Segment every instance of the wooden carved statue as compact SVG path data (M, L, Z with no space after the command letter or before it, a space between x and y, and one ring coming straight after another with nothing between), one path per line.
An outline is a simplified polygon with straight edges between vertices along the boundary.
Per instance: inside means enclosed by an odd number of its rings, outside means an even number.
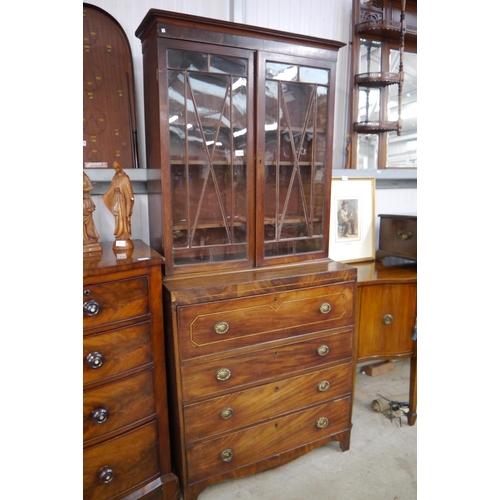
M83 172L83 253L101 252L102 248L98 242L99 236L93 220L93 213L96 207L91 198L90 191L94 188L89 178L85 172Z
M129 249L133 248L133 243L131 240L131 219L134 203L134 196L130 179L123 170L119 162L115 160L113 167L116 173L112 179L111 184L108 190L102 197L103 201L110 212L114 215L115 221L115 228L114 232L115 240L113 247L115 249Z

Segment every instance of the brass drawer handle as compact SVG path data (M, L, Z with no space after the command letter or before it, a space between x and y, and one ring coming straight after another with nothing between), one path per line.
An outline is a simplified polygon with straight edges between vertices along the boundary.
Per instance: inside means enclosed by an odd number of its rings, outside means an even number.
M402 240L405 241L409 239L413 236L413 233L410 231L406 232L408 233L403 233L403 231L402 230L398 230L397 233L398 237Z
M324 417L320 417L316 422L316 427L321 428L325 428L329 425L329 421L328 418Z
M328 354L329 350L328 346L324 345L323 345L319 347L318 346L317 352L319 356L324 356Z
M233 415L233 409L229 407L225 407L227 408L222 409L219 414L221 419L225 419L224 420L231 418Z
M327 391L330 387L330 383L328 381L324 380L319 383L317 387L318 389L318 391L323 392Z
M228 449L223 450L220 455L221 460L225 462L229 462L233 459L234 453L232 449L228 448Z
M214 326L214 332L219 335L225 334L229 330L229 326L227 322L222 321L217 323Z
M226 368L221 368L223 369L218 370L216 376L217 380L222 381L228 380L231 376L231 374L230 370Z
M392 315L388 314L387 314L383 316L382 320L384 324L388 325L392 323L393 319Z
M330 312L331 310L331 306L330 304L325 302L326 303L321 304L319 310L321 314L326 314Z

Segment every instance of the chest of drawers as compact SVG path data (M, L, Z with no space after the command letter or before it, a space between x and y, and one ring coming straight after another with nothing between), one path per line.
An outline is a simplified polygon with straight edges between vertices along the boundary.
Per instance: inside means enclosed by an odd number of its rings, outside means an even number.
M354 336L353 331L356 269L334 262L318 262L283 268L265 269L196 277L167 277L164 282L165 298L167 350L170 354L169 372L174 459L177 466L184 500L195 500L202 489L213 483L262 471L285 463L331 440L338 440L343 451L349 448L351 426Z
M171 470L169 428L166 387L161 276L162 257L140 241L134 241L134 250L116 255L111 248L112 242L101 243L103 253L95 258L84 257L83 306L83 496L84 500L137 499L175 500L179 496L178 480Z

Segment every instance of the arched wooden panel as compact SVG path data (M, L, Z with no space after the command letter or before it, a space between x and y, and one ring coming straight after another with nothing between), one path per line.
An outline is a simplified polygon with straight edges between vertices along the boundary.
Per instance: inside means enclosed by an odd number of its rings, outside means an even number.
M111 168L114 161L118 160L123 168L138 168L138 162L133 66L129 41L120 24L110 15L98 7L83 3L83 164L84 168Z

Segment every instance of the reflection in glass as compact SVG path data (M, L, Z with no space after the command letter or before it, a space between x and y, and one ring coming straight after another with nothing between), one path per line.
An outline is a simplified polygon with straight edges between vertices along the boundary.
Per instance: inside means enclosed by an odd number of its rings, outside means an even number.
M373 40L361 39L360 42L360 49L359 72L360 74L374 72L382 72L381 59L381 42Z
M358 136L357 147L358 169L374 169L378 168L379 139L379 134L359 134Z
M239 58L193 53L175 50L168 50L168 64L182 69L169 71L168 106L170 128L171 196L173 223L173 248L175 265L243 259L248 259L247 228L247 76L247 62Z
M380 88L375 88L359 87L359 97L358 122L376 122L380 120Z
M263 168L264 256L270 257L322 251L324 244L323 224L324 210L324 179L326 156L326 126L329 72L325 69L268 62L266 66L265 117L265 164Z
M417 167L417 53L404 52L404 80L402 96L402 107L401 111L402 125L402 131L400 137L395 133L388 134L387 151L387 168L403 167L412 168ZM398 116L398 90L397 86L391 86L389 90L389 120L396 120ZM400 53L396 50L390 50L390 58L391 72L395 68L399 68Z

